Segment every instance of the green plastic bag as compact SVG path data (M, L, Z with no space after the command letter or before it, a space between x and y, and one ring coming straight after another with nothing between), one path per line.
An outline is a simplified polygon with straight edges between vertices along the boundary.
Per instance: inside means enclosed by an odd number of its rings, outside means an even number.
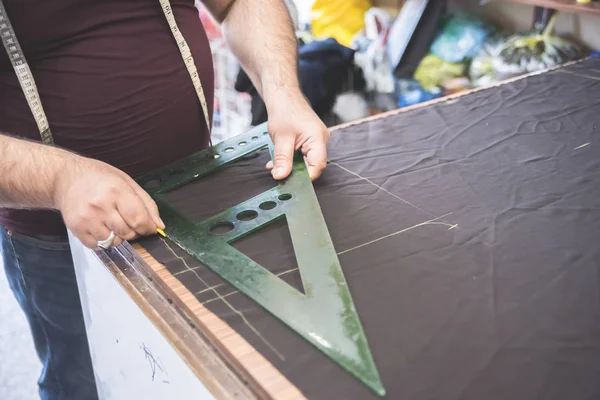
M485 85L528 73L540 71L582 57L582 51L573 43L552 35L557 15L555 13L543 33L517 34L506 37L497 42L493 41L486 44L478 56L474 58L469 71L469 76L476 86Z
M443 82L448 79L464 76L466 71L466 64L462 63L451 63L447 62L433 54L430 53L423 58L416 70L414 75L414 79L419 82L423 89L429 91L437 87L442 86Z

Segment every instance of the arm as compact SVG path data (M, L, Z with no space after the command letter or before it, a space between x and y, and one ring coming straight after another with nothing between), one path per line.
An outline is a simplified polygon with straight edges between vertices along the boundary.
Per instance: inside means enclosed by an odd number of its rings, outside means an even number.
M56 209L54 191L60 172L65 170L66 166L75 159L75 155L66 151L36 143L17 139L0 134L0 206L14 208L37 208Z
M99 240L105 240L112 230L117 236L116 245L122 240L130 240L139 235L147 235L155 233L157 227L165 228L159 217L156 205L147 193L136 184L131 178L121 171L104 163L77 155L65 150L15 138L0 134L0 207L13 208L53 209L61 212L67 227L88 247L94 248Z
M291 171L293 152L300 149L305 154L310 175L315 180L326 166L327 157L326 146L330 133L303 96L298 79L297 42L289 13L282 0L203 0L212 13L222 24L224 35L230 47L249 76L265 102L269 116L269 131L275 144L273 176L277 179L285 178Z
M231 49L267 104L281 90L291 91L296 95L300 94L297 70L297 44L290 15L282 0L206 0L205 2L215 17L221 22L224 35Z

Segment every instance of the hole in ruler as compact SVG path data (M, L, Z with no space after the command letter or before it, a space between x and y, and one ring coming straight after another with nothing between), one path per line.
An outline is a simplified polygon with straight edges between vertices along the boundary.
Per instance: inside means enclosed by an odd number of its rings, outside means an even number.
M159 187L161 182L160 179L153 179L144 184L143 187L146 189L153 189Z
M250 221L254 219L258 216L258 212L254 210L246 210L237 214L236 218L241 221Z
M283 193L285 194L281 194L278 198L282 201L287 201L291 199L292 197L293 196L289 193Z
M246 146L247 144L247 142L245 141L241 141L240 143L239 141L239 146Z
M252 136L252 140L257 140L260 138L257 136Z
M305 293L305 289L298 270L298 265L293 246L289 229L286 218L282 217L258 228L250 228L250 232L244 235L239 239L231 243L233 247L257 263L300 292ZM267 252L263 251L271 245L277 251Z
M224 152L227 153L233 152L234 148L232 147L228 147L224 149Z
M209 232L214 235L222 235L226 234L230 232L234 229L234 224L228 221L223 221L217 223L213 225L209 228Z
M268 133L266 130L264 133L263 131L263 135L267 135Z
M220 155L219 154L215 154L212 156L215 160L216 159L220 158Z
M277 203L273 201L268 201L261 203L259 206L260 209L265 210L270 210L276 207L277 205Z
M276 187L276 183L264 165L271 159L268 152L259 152L252 150L243 160L233 161L224 165L216 171L206 174L200 173L199 177L164 194L167 200L176 205L178 210L189 219L198 222L204 220ZM236 140L235 144L243 140L248 142L247 147L239 147L232 153L222 153L225 146L220 149L221 157L218 161L212 158L217 152L213 151L207 159L207 163L220 164L225 158L229 159L241 155L238 150L250 150L251 143L259 148L265 145L262 141L251 142L249 137ZM273 200L279 204L276 195L289 190L283 189L268 197L264 197L251 207L242 208L238 212L250 208L254 209L260 213L258 206L262 201ZM236 212L227 219L237 225ZM148 175L145 181L154 178L160 178L158 174ZM186 168L186 174L193 176L196 172ZM173 166L173 169L184 166L182 164ZM215 187L220 188L215 195ZM207 153L200 158L207 157ZM208 226L205 231L208 235ZM222 184L229 181L228 185ZM216 195L219 201L215 201ZM202 208L197 206L203 204ZM248 179L249 175L253 179ZM190 201L193 197L194 201Z

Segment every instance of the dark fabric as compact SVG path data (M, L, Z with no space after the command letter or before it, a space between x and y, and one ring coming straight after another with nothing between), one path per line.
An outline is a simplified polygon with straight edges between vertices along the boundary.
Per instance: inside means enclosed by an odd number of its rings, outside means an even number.
M499 400L590 400L600 398L600 144L600 57L571 66L471 94L454 100L355 125L333 133L329 150L331 163L315 185L318 197L343 269L390 399ZM222 300L208 301L217 296L190 272L176 275L201 301L237 331L311 399L376 399L373 393L241 293L226 298L285 359L279 358ZM268 154L259 152L259 156L242 161L212 176L169 194L177 206L194 219L203 219L275 185L263 168ZM296 266L286 227L282 222L253 234L234 245L270 270L279 274ZM148 238L141 243L174 274L185 269L158 238ZM202 267L196 270L209 286L223 283L216 275ZM298 287L300 283L297 271L280 277ZM214 288L223 296L233 291L228 284ZM198 264L190 256L176 249L192 268Z
M299 43L299 61L298 72L301 89L317 115L322 118L326 118L334 105L336 97L345 90L363 90L365 83L361 71L353 66L354 51L340 44L334 39L329 39L314 41L307 44ZM267 111L264 103L245 71L240 70L236 79L235 86L236 91L247 93L251 95L252 125L258 125L268 120Z
M40 398L43 400L98 399L83 316L70 249L67 237L30 237L8 232L0 228L0 251L9 285L25 314L29 324L37 353L42 364L42 370L38 381Z
M158 0L5 0L4 4L32 71L57 145L109 163L132 175L154 169L205 147L209 141L201 107L191 81ZM40 141L40 136L17 79L3 49L0 53L0 131ZM172 0L171 4L178 24L191 49L206 93L210 112L213 102L213 66L209 45L193 0ZM0 224L16 231L41 234L55 234L65 232L59 214L46 212L0 210Z

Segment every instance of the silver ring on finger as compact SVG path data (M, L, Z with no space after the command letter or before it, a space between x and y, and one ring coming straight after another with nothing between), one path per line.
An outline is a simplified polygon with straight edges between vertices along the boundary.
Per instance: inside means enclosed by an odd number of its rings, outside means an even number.
M102 249L106 250L110 249L113 245L115 237L115 235L113 231L111 231L109 236L107 239L103 240L97 242L97 246Z

